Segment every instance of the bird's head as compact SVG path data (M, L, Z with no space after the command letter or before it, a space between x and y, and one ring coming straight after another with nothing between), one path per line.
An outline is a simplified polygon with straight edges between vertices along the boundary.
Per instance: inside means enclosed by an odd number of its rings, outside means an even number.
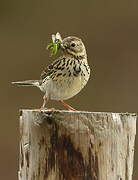
M86 52L85 47L81 39L80 39L76 37L72 36L70 37L64 38L62 42L62 48L64 52L70 55L72 55L76 57L82 57L86 56Z

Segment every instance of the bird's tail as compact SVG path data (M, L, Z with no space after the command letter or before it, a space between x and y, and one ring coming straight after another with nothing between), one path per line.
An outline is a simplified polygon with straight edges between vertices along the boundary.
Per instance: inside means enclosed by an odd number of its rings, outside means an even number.
M35 86L39 87L40 85L40 84L39 80L25 80L27 81L22 81L12 82L12 84L14 84L18 86Z

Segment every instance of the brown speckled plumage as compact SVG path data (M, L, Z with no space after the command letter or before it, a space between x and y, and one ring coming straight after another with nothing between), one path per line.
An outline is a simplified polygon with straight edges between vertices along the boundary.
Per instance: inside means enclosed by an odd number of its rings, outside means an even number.
M40 80L15 82L13 83L20 85L33 85L38 87L45 93L43 107L45 106L46 100L50 99L55 100L57 100L63 103L65 103L62 101L70 98L74 96L81 91L82 88L87 84L90 74L90 69L87 60L87 56L84 44L83 43L80 38L74 37L68 37L64 39L63 38L63 43L64 49L62 49L63 51L63 55L61 56L46 68L43 71L40 77ZM74 110L74 109L67 105L68 109Z

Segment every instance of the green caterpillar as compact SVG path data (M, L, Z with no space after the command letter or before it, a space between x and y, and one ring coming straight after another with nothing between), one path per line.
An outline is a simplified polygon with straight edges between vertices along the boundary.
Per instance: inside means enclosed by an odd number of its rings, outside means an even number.
M61 42L59 39L56 39L56 41L48 44L47 49L50 50L51 56L55 56L60 48Z
M48 50L50 50L51 56L55 56L60 48L62 44L62 40L61 36L59 32L55 33L57 34L52 34L52 43L49 43L47 47Z

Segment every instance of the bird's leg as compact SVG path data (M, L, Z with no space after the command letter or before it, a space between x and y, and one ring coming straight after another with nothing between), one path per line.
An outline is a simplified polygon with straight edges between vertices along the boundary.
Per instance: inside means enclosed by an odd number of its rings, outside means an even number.
M43 100L43 104L40 109L43 110L47 110L45 109L50 110L55 110L55 108L47 108L45 107L47 102L48 102L48 99L44 97Z
M76 111L78 111L69 105L65 103L63 103L65 102L60 100L59 102L69 110Z
M48 109L46 108L45 107L45 106L48 101L48 99L44 97L43 99L43 103L41 107L41 109Z

